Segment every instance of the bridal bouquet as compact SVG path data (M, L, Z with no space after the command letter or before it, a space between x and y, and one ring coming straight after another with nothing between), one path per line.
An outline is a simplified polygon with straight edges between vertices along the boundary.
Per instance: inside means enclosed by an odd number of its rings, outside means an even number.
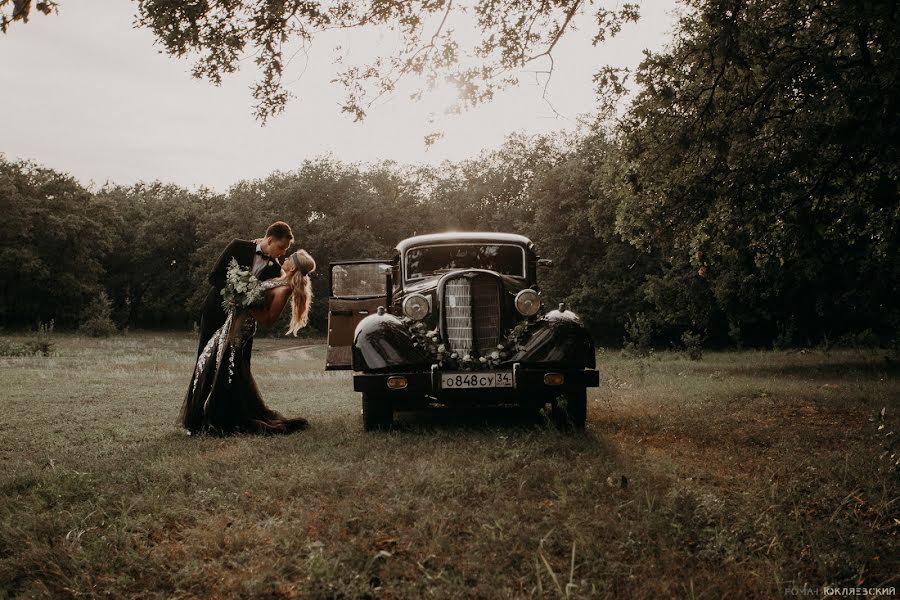
M223 308L227 311L239 311L260 305L263 300L263 292L260 286L260 281L246 269L241 267L233 257L226 272L226 286L220 291L223 298Z

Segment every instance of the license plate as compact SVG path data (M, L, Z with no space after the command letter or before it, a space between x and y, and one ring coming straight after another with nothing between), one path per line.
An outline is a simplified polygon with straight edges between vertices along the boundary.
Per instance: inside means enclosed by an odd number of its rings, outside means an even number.
M476 373L468 372L466 373L441 373L441 385L442 389L466 389L489 388L513 388L513 380L511 372L504 372Z

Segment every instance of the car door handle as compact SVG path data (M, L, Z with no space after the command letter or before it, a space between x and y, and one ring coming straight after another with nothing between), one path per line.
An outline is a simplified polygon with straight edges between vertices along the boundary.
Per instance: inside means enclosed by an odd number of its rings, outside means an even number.
M368 315L369 313L369 311L367 310L360 310L359 313L361 315Z

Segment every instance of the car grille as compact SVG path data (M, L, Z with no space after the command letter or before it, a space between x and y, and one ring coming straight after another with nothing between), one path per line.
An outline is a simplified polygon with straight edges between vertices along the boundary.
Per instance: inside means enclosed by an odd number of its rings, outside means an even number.
M497 279L485 276L455 278L447 282L444 289L444 305L448 344L452 350L466 353L475 350L482 355L486 355L495 350L499 340L500 328L500 293Z

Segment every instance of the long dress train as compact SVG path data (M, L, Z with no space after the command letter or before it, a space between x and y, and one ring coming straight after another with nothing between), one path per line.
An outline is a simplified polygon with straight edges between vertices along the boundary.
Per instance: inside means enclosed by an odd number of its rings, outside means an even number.
M186 395L180 418L182 426L191 433L289 433L304 429L309 425L304 418L286 418L265 406L250 369L251 342L256 330L256 319L247 312L237 313L230 311L224 324L214 333L197 359L193 376ZM264 291L283 285L289 285L285 282L266 281L261 284Z

